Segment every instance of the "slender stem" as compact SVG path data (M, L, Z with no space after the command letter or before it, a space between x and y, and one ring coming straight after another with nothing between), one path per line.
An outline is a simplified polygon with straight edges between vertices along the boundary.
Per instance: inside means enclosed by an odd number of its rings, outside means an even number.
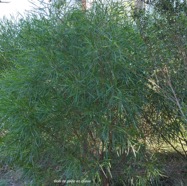
M168 84L171 90L176 102L176 106L177 105L179 109L181 114L186 122L187 122L187 119L183 111L178 99L174 89L172 85L170 77L166 66L165 69L166 67L166 72L168 79Z

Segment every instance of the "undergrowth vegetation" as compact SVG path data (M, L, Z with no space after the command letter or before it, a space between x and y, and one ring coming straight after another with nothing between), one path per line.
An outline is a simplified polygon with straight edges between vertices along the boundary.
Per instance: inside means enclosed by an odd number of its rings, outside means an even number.
M21 168L27 181L26 185L52 185L54 180L92 180L91 185L161 185L160 176L163 173L156 158L155 153L147 148L147 144L164 143L168 145L185 160L187 156L186 148L187 144L186 133L187 111L187 82L186 77L187 73L187 38L186 33L187 19L183 12L171 23L167 16L140 12L138 17L129 17L123 4L115 3L106 5L98 4L88 11L83 11L78 8L70 8L63 11L63 16L54 13L47 16L41 13L33 14L16 22L8 20L0 22L0 61L1 65L0 80L0 116L1 120L0 127L0 163L13 167ZM175 143L179 144L180 148L176 147Z

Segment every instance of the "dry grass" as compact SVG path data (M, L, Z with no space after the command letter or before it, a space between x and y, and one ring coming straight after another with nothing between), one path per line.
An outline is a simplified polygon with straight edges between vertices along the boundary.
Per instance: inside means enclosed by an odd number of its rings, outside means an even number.
M169 145L165 143L161 143L159 144L149 144L148 147L151 152L154 153L160 166L162 173L163 176L161 178L162 184L159 185L168 186L187 186L187 157L183 156L183 157L178 153ZM180 152L184 154L183 151L183 150L180 146L180 144L174 143L174 145ZM186 149L184 150L187 150L187 146Z

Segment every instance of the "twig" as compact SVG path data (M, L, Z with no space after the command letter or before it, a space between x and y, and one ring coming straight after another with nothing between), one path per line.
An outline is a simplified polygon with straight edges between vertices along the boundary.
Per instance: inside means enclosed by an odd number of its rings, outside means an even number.
M178 99L174 89L173 88L170 77L168 72L167 67L165 67L167 76L168 78L168 84L171 90L176 102L176 104L178 107L181 113L181 114L186 122L187 122L187 119L183 111Z

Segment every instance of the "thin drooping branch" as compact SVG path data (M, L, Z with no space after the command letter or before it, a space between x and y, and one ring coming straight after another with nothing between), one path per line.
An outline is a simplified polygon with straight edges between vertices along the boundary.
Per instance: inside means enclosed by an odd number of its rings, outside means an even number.
M168 82L169 87L171 90L175 100L177 106L182 116L187 123L187 119L183 111L180 102L179 104L179 99L178 99L175 91L172 85L171 80L171 79L168 72L167 67L165 67L166 69L166 74L168 79L167 84Z
M156 131L159 133L160 133L161 136L163 140L171 146L180 156L184 158L185 156L185 158L187 157L178 150L166 137L164 137L166 136L159 132L161 131L153 124L152 123L149 118L145 115L144 116L144 120L145 118L146 122L150 124L154 129Z

